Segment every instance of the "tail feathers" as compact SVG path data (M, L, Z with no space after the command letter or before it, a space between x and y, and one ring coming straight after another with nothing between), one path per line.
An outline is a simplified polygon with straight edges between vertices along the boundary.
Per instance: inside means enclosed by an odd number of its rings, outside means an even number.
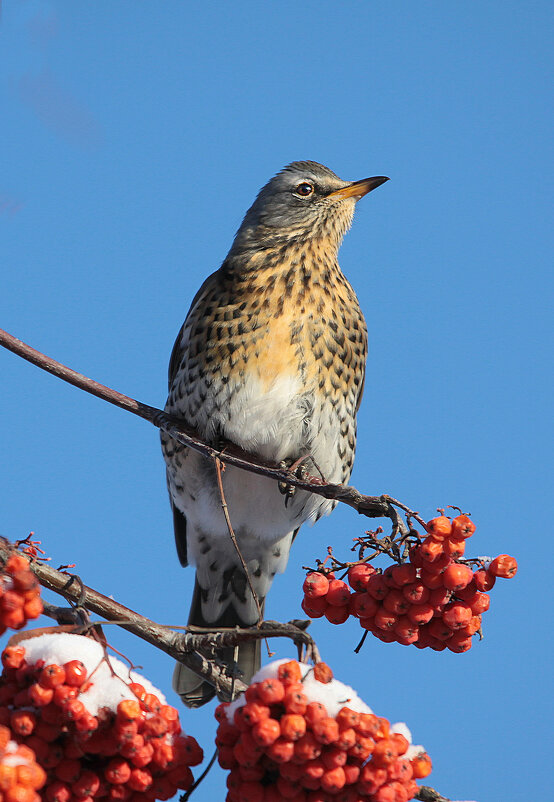
M261 641L257 640L243 643L238 647L221 650L217 656L217 661L225 665L230 676L234 675L247 685L261 666ZM173 688L180 696L185 705L192 708L200 707L210 701L217 693L215 688L181 663L177 663L173 675ZM252 621L244 622L231 601L215 620L206 620L202 607L206 608L206 592L204 592L196 579L188 624L199 627L220 628L245 627L252 626ZM223 702L230 699L223 694L218 695ZM259 599L260 603L263 611L264 599Z

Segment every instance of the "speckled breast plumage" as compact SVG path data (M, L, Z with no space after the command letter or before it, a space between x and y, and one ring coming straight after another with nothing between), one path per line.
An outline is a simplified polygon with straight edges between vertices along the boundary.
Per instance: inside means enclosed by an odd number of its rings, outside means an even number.
M345 482L352 470L356 437L355 416L362 390L367 346L365 323L355 295L336 262L313 240L302 247L291 245L234 261L231 256L204 284L194 300L175 347L167 411L184 417L207 440L226 439L273 462L311 456L328 481ZM231 520L237 532L250 532L258 541L277 541L308 519L315 520L333 507L330 501L299 491L287 505L275 482L229 468L222 477ZM210 529L209 536L228 539L212 464L165 436L163 443L171 495L189 523L200 516L201 529Z

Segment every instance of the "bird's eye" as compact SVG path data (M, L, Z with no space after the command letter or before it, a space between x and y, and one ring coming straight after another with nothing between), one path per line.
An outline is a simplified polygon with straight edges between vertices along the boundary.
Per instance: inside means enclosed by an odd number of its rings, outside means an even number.
M295 187L294 194L303 197L307 197L313 193L314 189L313 185L307 182L303 182Z

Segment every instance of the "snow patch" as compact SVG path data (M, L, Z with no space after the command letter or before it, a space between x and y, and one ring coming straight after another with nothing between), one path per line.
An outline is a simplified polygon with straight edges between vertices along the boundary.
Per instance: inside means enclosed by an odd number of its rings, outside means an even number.
M109 655L109 665L105 658L104 649L99 643L87 637L66 633L42 635L22 641L18 645L24 648L27 664L34 664L40 660L44 660L45 665L56 664L62 666L73 659L83 661L89 675L94 671L91 689L79 694L79 699L90 713L96 716L100 708L106 707L116 713L118 703L126 699L137 699L127 685L131 682L140 683L148 693L155 694L162 705L167 703L164 695L145 678L133 671L121 661Z
M325 684L315 680L313 673L313 666L299 662L303 680L304 691L310 702L319 702L325 706L329 716L334 718L343 706L360 713L372 713L371 708L361 699L353 688L335 679ZM292 657L274 661L262 667L254 676L251 682L259 682L267 678L277 678L279 665L290 661ZM235 710L247 703L243 694L226 708L227 719L232 723ZM399 722L391 726L391 731L401 733L411 745L412 739L411 732L405 723ZM410 745L406 758L411 759L425 750L423 746Z

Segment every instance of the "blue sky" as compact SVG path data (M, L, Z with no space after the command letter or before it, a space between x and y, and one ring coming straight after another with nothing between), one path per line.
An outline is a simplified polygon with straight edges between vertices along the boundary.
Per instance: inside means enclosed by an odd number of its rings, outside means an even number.
M248 2L74 2L4 1L0 33L0 101L2 112L0 195L1 264L0 326L55 358L146 403L163 407L170 350L193 295L205 276L219 266L247 207L263 182L295 158L319 160L347 179L386 174L393 180L361 202L339 257L358 294L370 330L370 353L353 483L366 493L388 492L430 517L436 507L454 503L471 512L477 525L472 554L514 553L521 570L513 582L497 582L485 621L485 640L466 654L432 653L370 641L354 656L359 630L353 622L339 628L317 621L312 630L338 678L354 686L378 713L407 723L435 760L431 783L451 798L503 802L518 788L529 798L539 798L551 784L545 745L551 728L547 674L549 560L543 555L550 528L552 354L551 112L552 6L546 2L421 3ZM157 432L148 424L67 386L8 353L1 352L0 534L15 540L33 529L56 564L72 562L88 584L163 623L184 624L193 574L177 565ZM343 554L368 524L345 507L298 537L286 575L277 580L269 600L268 618L298 617L303 564L313 564L331 542ZM112 639L171 697L169 659L124 634L113 632ZM211 754L214 725L209 711L183 712L183 724ZM216 769L197 793L198 800L221 798L225 775ZM274 645L279 657L293 652L280 642Z

